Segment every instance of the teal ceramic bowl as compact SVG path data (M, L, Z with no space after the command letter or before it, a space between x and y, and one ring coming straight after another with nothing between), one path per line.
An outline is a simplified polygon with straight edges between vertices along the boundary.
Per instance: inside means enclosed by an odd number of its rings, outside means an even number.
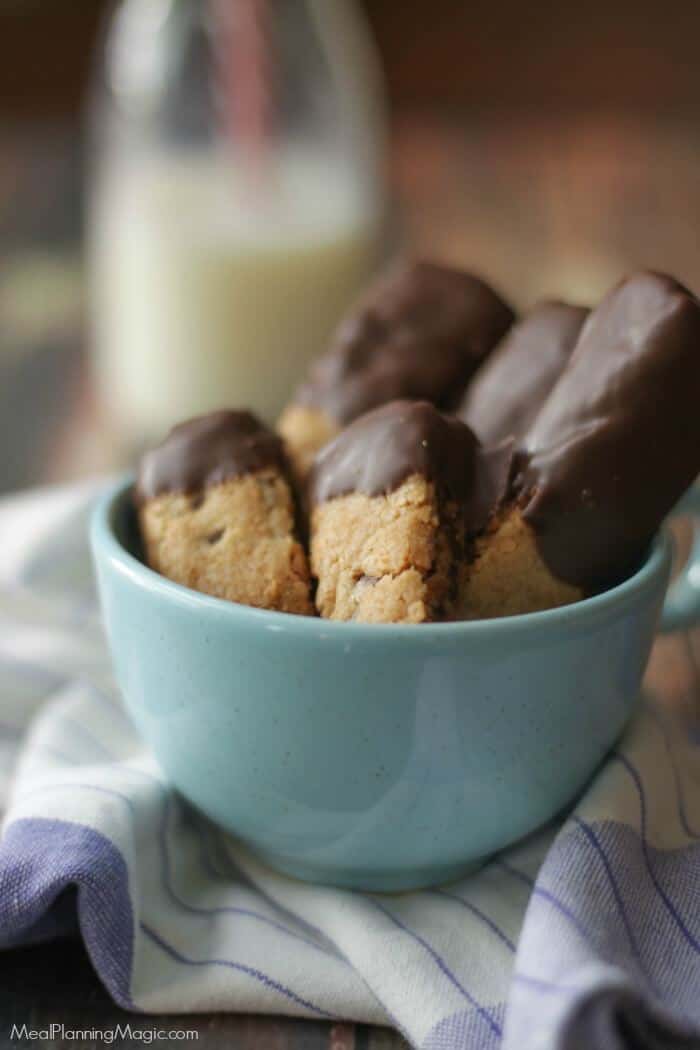
M104 617L118 679L130 714L173 784L193 804L279 870L308 880L368 890L400 890L451 881L489 854L536 828L573 800L622 729L635 705L669 578L672 546L662 534L637 574L611 591L566 608L500 620L409 626L338 623L257 610L202 595L166 580L140 562L127 482L104 495L93 513L92 542ZM676 624L697 615L700 553L669 600L668 619Z

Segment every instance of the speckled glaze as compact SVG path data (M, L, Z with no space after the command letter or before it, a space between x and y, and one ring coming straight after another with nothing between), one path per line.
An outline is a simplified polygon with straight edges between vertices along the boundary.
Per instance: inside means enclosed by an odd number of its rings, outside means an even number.
M104 616L118 678L130 713L174 785L199 809L244 841L274 867L304 879L367 890L401 890L454 880L479 860L542 824L573 799L622 729L634 706L670 573L670 542L661 535L641 571L617 588L568 608L501 620L419 626L355 625L256 610L198 594L162 578L139 562L127 481L103 497L93 514L92 541ZM697 618L700 551L695 551L696 585L681 595L685 609L675 608L675 620Z

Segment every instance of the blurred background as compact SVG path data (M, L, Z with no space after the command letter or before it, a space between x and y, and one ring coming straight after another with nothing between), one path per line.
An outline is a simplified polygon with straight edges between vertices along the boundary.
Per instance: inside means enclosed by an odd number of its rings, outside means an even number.
M647 0L590 0L585 4L395 0L324 0L211 0L132 0L108 26L115 5L100 0L0 0L0 491L114 469L185 410L217 399L247 401L272 418L297 372L378 262L399 247L477 269L520 308L547 294L592 304L625 270L642 265L669 270L696 291L700 288L700 64L700 4Z

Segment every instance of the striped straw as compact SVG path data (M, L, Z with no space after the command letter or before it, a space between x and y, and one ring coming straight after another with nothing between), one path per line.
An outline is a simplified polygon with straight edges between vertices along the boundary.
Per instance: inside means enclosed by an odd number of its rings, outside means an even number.
M263 181L268 164L271 129L272 92L271 29L268 0L214 0L215 48L218 78L222 93L223 123L228 140L238 151L252 186L256 187Z

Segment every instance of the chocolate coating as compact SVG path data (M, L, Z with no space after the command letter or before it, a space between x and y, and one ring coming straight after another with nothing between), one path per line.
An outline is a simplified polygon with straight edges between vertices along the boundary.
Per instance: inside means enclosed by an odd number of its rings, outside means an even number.
M669 276L639 272L611 290L588 319L568 365L531 427L517 456L518 471L514 482L524 517L534 529L541 554L554 575L592 592L615 583L637 568L663 518L697 476L700 466L700 305L694 296Z
M307 382L297 391L296 402L319 408L338 423L344 424L377 406L399 398L425 399L443 408L455 407L472 374L513 322L513 312L486 283L467 273L424 262L397 267L374 284L338 329L329 349L316 363Z
M391 402L361 417L318 453L309 480L309 497L313 505L353 492L376 496L395 490L411 475L419 475L434 483L444 497L464 505L468 531L475 531L485 523L507 480L510 452L483 453L475 436L468 426L455 417L443 414L427 401L403 401Z
M189 420L174 427L161 444L142 457L134 493L135 500L139 505L165 492L195 492L208 486L270 467L275 467L286 473L287 467L282 440L248 411L223 410Z
M482 442L490 444L512 436L518 438L525 434L567 363L588 314L586 308L554 301L537 304L527 316L513 326L496 349L479 368L468 388L457 414L477 433Z

